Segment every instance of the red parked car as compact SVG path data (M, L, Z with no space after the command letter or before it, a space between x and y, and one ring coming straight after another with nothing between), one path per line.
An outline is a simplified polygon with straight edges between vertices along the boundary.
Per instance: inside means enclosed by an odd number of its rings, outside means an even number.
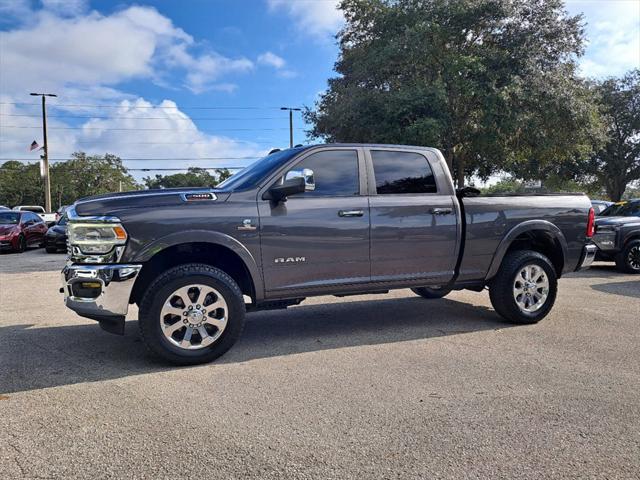
M35 213L27 211L10 211L0 210L0 250L10 250L20 252L31 246L43 246L46 233L48 228L44 221Z

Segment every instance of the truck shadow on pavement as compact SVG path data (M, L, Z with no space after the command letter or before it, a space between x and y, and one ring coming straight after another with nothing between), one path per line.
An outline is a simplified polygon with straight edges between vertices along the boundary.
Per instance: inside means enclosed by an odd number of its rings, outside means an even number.
M448 299L428 301L420 298L400 298L297 306L288 310L257 312L248 315L244 332L238 343L222 357L206 367L213 368L221 365L277 356L316 351L435 338L487 330L497 330L513 326L501 322L496 313L486 307L476 306ZM94 382L190 367L175 367L160 363L149 356L138 334L136 321L129 321L124 338L101 331L97 324L51 327L31 325L13 325L0 328L0 394L13 393L88 382Z
M603 278L618 278L627 275L616 270L615 263L602 263L598 262L598 263L592 265L587 269L577 272L573 272L566 274L566 277Z
M591 285L591 288L600 292L637 298L640 298L640 279L639 277L636 281L606 283Z

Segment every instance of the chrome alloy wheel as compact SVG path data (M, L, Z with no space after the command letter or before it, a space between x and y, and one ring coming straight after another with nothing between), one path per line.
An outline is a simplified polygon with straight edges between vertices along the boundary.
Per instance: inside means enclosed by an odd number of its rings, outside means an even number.
M513 295L516 302L521 311L529 313L537 312L546 302L549 292L549 281L545 272L541 267L535 264L524 265L515 278L513 288Z
M627 258L627 265L634 270L640 270L640 245L636 245L629 250Z
M173 344L178 347L191 350L203 348L209 346L219 338L226 328L228 316L228 309L226 301L216 289L207 285L196 284L179 288L168 297L160 313L160 326L165 337Z

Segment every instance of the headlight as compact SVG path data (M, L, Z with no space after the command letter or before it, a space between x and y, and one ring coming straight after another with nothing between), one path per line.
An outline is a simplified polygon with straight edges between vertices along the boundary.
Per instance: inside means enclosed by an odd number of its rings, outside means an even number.
M127 233L121 224L115 223L69 223L67 231L69 243L74 246L78 246L83 254L104 254L109 252L114 246L125 245L127 238Z

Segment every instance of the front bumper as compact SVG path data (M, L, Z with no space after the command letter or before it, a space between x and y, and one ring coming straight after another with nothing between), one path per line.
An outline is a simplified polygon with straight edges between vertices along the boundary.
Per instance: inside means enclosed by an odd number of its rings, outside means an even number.
M598 249L596 245L592 244L587 244L589 245L585 245L580 261L576 270L577 271L589 268L595 259L596 253Z
M67 250L67 235L45 235L45 247L55 248L59 250Z
M13 250L14 248L13 242L10 240L6 239L2 239L1 241L0 239L0 251L5 250Z
M113 333L124 333L124 320L128 310L130 295L142 265L121 264L93 265L68 264L62 269L61 276L62 286L61 291L64 295L64 301L66 306L81 316L99 321L102 328Z

